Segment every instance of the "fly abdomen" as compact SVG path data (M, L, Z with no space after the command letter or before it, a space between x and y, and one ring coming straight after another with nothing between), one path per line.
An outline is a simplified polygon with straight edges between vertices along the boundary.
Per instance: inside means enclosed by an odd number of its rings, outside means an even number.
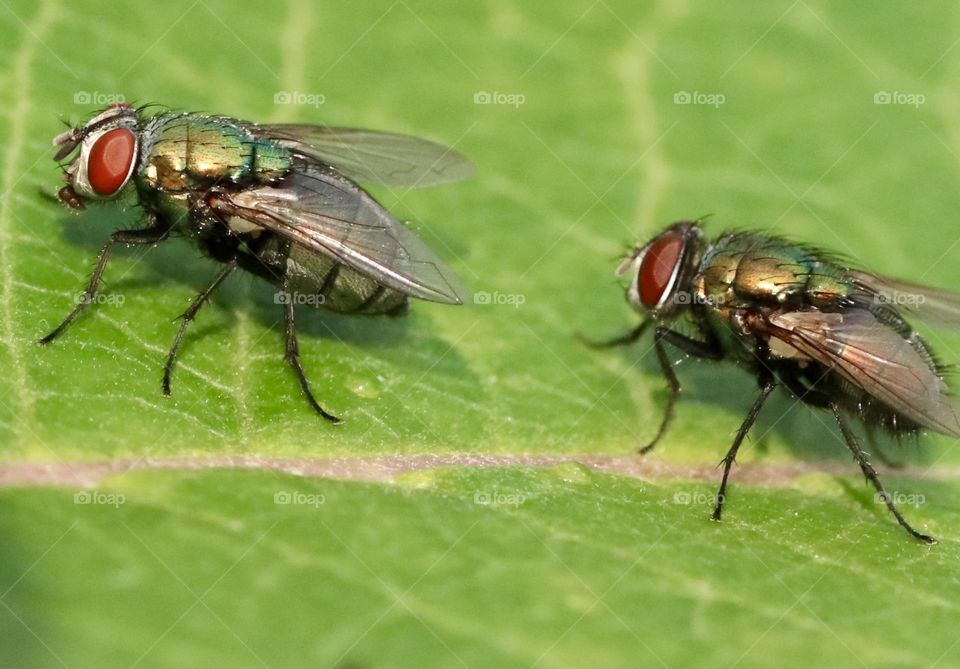
M295 245L289 251L286 266L287 287L297 302L324 308L335 312L347 314L395 314L405 311L408 296L389 288L330 257L318 255Z

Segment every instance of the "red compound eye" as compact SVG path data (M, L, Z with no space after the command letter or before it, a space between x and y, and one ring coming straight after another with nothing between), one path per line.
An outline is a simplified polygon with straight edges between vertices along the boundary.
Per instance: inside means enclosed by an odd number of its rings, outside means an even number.
M97 139L90 151L87 164L87 172L90 185L93 191L100 196L114 195L125 184L136 150L136 140L134 135L128 128L116 128L105 133Z
M676 271L685 243L684 237L678 233L668 233L653 242L643 257L639 271L639 292L641 301L646 307L653 308L659 304L672 280Z

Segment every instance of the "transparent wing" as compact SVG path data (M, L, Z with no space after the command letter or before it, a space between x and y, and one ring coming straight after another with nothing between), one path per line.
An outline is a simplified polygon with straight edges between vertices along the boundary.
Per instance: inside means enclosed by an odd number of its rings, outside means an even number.
M426 245L363 190L331 169L309 164L305 169L295 171L276 185L212 196L211 206L226 216L238 216L306 247L329 256L393 289L424 300L456 304L465 302L465 291L454 274Z
M953 397L948 396L948 387L910 343L891 328L881 323L866 309L852 309L841 313L791 312L769 316L768 321L773 335L813 359L835 370L850 382L878 398L899 413L924 426L945 434L960 437L960 408Z
M960 294L947 290L899 280L893 278L860 271L851 271L854 280L886 302L935 326L952 329L960 329Z
M252 130L259 136L274 139L283 145L318 161L332 166L346 176L359 182L394 187L422 187L463 179L473 173L472 163L456 151L430 141L405 135L365 130L296 124L255 126Z

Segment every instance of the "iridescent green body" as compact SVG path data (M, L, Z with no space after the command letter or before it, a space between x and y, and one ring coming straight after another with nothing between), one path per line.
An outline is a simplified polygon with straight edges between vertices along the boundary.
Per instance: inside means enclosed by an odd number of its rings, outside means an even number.
M258 124L223 116L160 111L152 114L156 106L114 103L96 113L84 124L67 129L53 137L54 161L70 161L62 166L65 183L57 192L59 200L70 209L83 210L88 202L122 201L141 210L145 226L115 230L103 246L81 298L58 326L39 341L45 345L55 340L94 302L113 248L118 246L155 245L180 235L220 266L216 274L181 316L179 329L167 356L161 388L169 396L176 358L189 324L220 285L237 271L253 274L276 286L274 301L282 307L285 330L285 355L311 408L329 422L340 422L315 399L301 362L296 331L296 305L314 306L341 313L403 315L411 298L447 304L464 304L466 292L447 265L359 184L412 188L463 179L473 171L470 161L448 147L420 138L395 133L300 123Z
M275 141L256 138L246 127L231 119L194 114L159 114L148 121L143 133L144 143L139 168L134 177L140 195L146 195L164 211L185 216L188 211L188 196L215 185L247 186L258 183L270 183L282 177L292 166L292 158L288 150Z
M842 267L819 252L778 238L748 233L727 233L704 249L699 271L694 282L694 302L706 306L704 313L726 350L737 360L752 362L754 342L752 337L744 333L738 321L745 310L760 308L778 309L835 308L847 303L856 290L855 284ZM791 350L777 348L773 354L795 354Z
M721 347L732 359L748 365L756 365L756 335L748 322L751 313L770 314L797 311L840 312L852 308L868 310L878 321L895 331L918 354L930 371L940 374L936 358L928 345L893 306L877 299L877 295L856 281L856 276L825 252L772 236L737 232L724 234L709 244L702 243L696 250L699 256L692 282L694 308L709 326ZM867 424L880 424L894 431L914 431L915 425L907 418L896 416L863 389L849 383L775 337L768 339L770 360L798 366L796 376L809 375L809 384L830 387L829 393L847 407L863 416Z
M853 294L856 286L844 269L816 251L775 238L750 234L732 233L721 237L707 249L701 262L701 272L696 284L699 299L721 310L758 304L824 307L837 303Z
M194 239L207 254L216 258L222 245L223 227L219 220L207 220L198 197L211 188L238 189L277 184L295 167L295 156L276 140L259 138L247 124L229 118L194 114L171 113L152 116L143 130L144 144L141 160L134 179L141 201L149 204L157 214ZM292 245L244 218L235 216L227 220L230 232L244 243L232 251L243 252L257 241L257 256L246 268L278 286L281 277L300 304L316 306L343 313L402 313L407 307L406 296L331 258L296 244Z
M648 453L667 431L681 387L667 345L695 358L733 361L756 377L759 391L721 463L724 470L712 517L720 521L731 469L740 448L770 394L780 385L798 401L832 413L846 446L899 524L913 537L928 544L936 540L914 529L905 519L882 484L846 417L855 416L871 431L877 426L898 437L929 429L960 438L960 408L930 347L906 320L904 314L929 300L933 303L926 313L948 318L960 313L960 297L849 267L830 253L763 233L733 232L708 240L697 221L676 221L647 243L637 245L620 264L615 274L632 278L626 290L627 300L646 318L629 333L598 346L633 344L653 325L655 354L671 394L656 436L639 451Z

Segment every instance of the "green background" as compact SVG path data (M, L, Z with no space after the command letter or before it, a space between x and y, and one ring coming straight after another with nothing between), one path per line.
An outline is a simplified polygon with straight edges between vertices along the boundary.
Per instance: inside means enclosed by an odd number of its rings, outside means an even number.
M828 419L779 394L768 405L741 455L723 524L707 521L719 461L751 400L755 382L730 366L685 362L677 368L686 388L674 429L645 463L629 455L652 436L666 397L648 339L622 351L588 352L571 334L614 335L637 323L611 273L620 254L674 220L713 213L707 229L764 228L836 249L860 266L948 288L956 283L960 165L960 9L953 3L842 5L824 2L460 2L124 3L0 0L0 473L0 663L6 666L667 666L959 666L960 454L947 437L886 449L911 467L884 477L914 524L942 540L932 549L910 541L873 497ZM472 286L500 303L455 308L418 302L407 320L344 318L301 310L301 350L318 398L347 423L330 428L310 412L282 358L281 316L268 286L235 276L202 313L181 356L171 399L160 396L161 365L181 310L217 268L183 241L119 253L107 271L106 300L47 350L34 343L69 310L107 233L136 223L138 211L101 206L74 217L41 195L60 185L49 139L115 96L267 122L313 122L403 131L453 145L476 163L476 175L467 182L413 192L374 190ZM334 456L353 469L347 481L285 473ZM64 478L107 462L115 473L82 489ZM960 361L958 337L930 332L947 361ZM323 104L275 105L281 91L311 95ZM394 466L414 469L391 482L361 480ZM246 468L210 469L240 456ZM477 104L485 92L502 104Z

